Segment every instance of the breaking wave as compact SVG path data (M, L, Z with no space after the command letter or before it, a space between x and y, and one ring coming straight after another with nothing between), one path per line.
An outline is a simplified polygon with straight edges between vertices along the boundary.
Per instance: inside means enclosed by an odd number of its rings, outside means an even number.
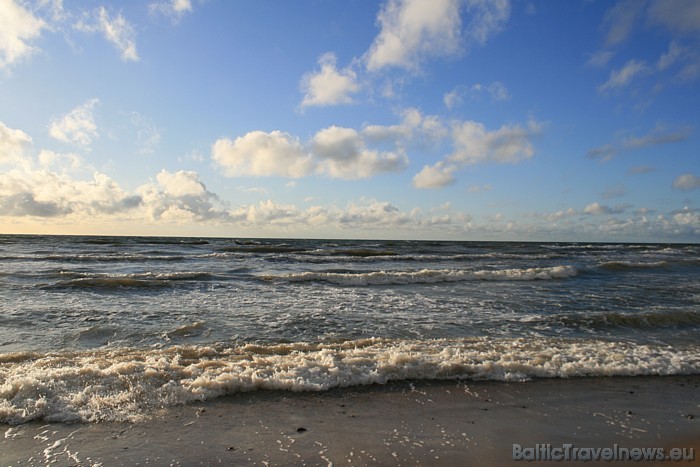
M345 273L333 272L305 272L280 275L272 275L262 276L267 280L279 280L291 282L326 282L338 285L360 286L379 285L426 284L448 282L479 281L525 281L559 279L574 277L579 273L574 266L554 266L556 267L494 270L479 270L475 271L451 269L424 269L417 271L377 271L360 273L350 272Z
M203 346L176 346L165 349L124 349L77 352L36 353L26 352L0 354L0 422L16 424L39 419L46 421L136 421L147 417L155 409L209 399L240 392L261 390L322 391L332 388L377 384L400 380L449 379L521 381L533 378L559 378L591 376L700 374L700 348L696 345L683 348L604 341L543 338L525 339L499 339L477 338L428 340L398 340L373 338L335 343L295 343L271 345L250 344L231 347Z
M206 281L212 279L212 274L205 272L174 272L172 273L149 273L114 275L97 275L81 276L59 281L49 285L42 286L43 289L50 290L73 289L101 289L106 290L128 288L146 288L167 287L183 281Z

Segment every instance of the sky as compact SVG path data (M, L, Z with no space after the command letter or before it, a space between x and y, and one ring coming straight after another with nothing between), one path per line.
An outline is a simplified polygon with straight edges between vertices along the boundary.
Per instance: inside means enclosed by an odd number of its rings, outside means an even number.
M693 0L517 0L410 0L276 1L182 0L124 1L0 0L0 233L549 241L700 242L700 2Z

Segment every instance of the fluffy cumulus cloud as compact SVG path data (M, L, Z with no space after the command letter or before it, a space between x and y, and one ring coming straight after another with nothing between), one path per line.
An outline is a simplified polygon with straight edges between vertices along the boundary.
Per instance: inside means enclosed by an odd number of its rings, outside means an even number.
M359 131L351 128L333 126L320 130L305 144L292 135L279 131L266 132L253 131L235 139L221 138L212 145L212 159L227 177L252 176L279 176L293 178L317 175L340 179L359 179L372 177L381 173L402 171L409 163L403 148L404 143L412 139L438 132L435 122L429 117L425 118L408 111L402 124L391 126L369 126ZM379 150L371 147L375 144L389 143L395 150Z
M161 221L168 222L216 221L225 222L230 219L228 211L215 194L207 190L198 173L193 171L179 171L174 173L163 170L156 175L156 181L142 186L137 190L141 203L141 207L147 219L153 222Z
M398 144L406 144L418 142L427 143L440 140L446 136L448 132L447 128L437 116L427 115L423 115L418 109L412 108L407 108L400 112L402 120L399 124L391 125L368 125L364 126L361 132L364 138L369 142L381 143L384 142L392 142Z
M441 161L432 166L425 165L419 173L414 176L413 181L413 186L420 189L433 188L442 188L456 182L456 178L452 175L457 169L457 167L453 165L447 165L442 161Z
M306 75L302 78L301 85L304 95L301 105L302 108L312 106L323 106L352 103L352 99L351 95L359 91L360 87L357 81L357 75L352 69L348 68L341 70L336 69L336 56L331 53L326 53L319 60L320 70Z
M541 133L541 124L531 119L525 126L517 125L505 125L496 130L489 131L482 123L473 121L454 122L451 135L453 151L446 159L431 166L426 165L413 179L413 185L417 188L441 188L455 182L454 172L465 166L485 163L512 164L531 158L534 153L532 139Z
M39 168L26 169L14 169L0 174L0 211L4 216L19 217L45 217L68 216L75 220L84 220L93 219L97 216L112 215L129 210L137 206L140 201L138 197L130 196L122 190L116 182L106 175L98 172L94 173L92 179L78 180L66 175Z
M312 151L317 161L317 172L335 178L348 179L367 178L383 172L395 172L404 169L408 162L408 158L403 154L395 152L381 152L367 149L364 140L360 134L354 129L332 126L317 133L314 137L312 143Z
M233 140L222 138L216 141L212 148L212 156L215 163L223 169L225 175L230 177L245 176L279 176L297 178L309 175L313 172L314 166L311 155L307 153L301 142L290 134L279 131L266 132L260 131L253 131Z
M416 0L389 0L377 18L381 29L366 56L367 67L371 72L386 67L417 68L424 56L447 55L453 54L460 50L461 26L458 0L438 0L431 2Z
M586 206L583 211L585 214L596 215L600 215L609 214L613 212L612 208L606 205L602 205L598 202L594 202Z
M24 132L18 129L14 129L7 127L4 123L0 122L0 163L16 162L21 160L27 147L29 147L32 143L31 137Z
M510 3L506 0L491 1L477 0L469 0L465 4L468 20L463 30L460 14L460 0L439 0L428 2L417 0L389 0L378 16L380 31L364 58L368 70L375 71L388 67L395 67L412 70L419 69L422 61L430 57L455 55L463 50L465 40L482 44L491 36L503 27L510 14Z
M105 7L100 7L91 14L87 16L75 24L75 28L80 31L88 33L93 33L97 32L103 35L104 38L115 46L120 53L122 60L127 61L138 61L139 57L136 48L136 32L134 26L119 13L115 15L111 15Z
M486 162L505 163L515 163L533 156L534 151L531 139L541 133L541 124L531 120L526 126L514 125L505 125L496 130L488 131L482 123L471 121L467 121L455 125L452 133L455 151L449 158L450 161L462 164L473 164Z
M363 57L353 59L353 67L337 69L335 55L331 53L324 54L319 61L320 70L303 75L300 88L304 94L300 107L323 106L352 103L354 94L360 90L360 81L368 88L381 70L394 69L416 73L421 71L424 62L435 57L449 57L461 54L469 44L483 44L494 34L503 28L510 15L510 0L436 0L428 2L421 0L388 0L378 14L377 20L380 30ZM504 87L489 89L496 99L504 99L508 91ZM393 81L385 81L383 94L386 98L393 95ZM465 13L466 22L462 21L461 12ZM357 72L363 73L363 80L358 78Z
M85 179L76 178L75 174L89 170L77 155L69 154L65 155L45 150L41 151L36 161L31 155L32 139L25 133L20 130L12 129L0 122L0 161L5 163L7 169L0 172L0 215L7 217L46 217L69 216L73 219L92 219L101 215L112 215L132 209L140 203L139 199L124 192L116 182L106 175L96 171L91 171L92 177ZM52 170L58 165L62 168L61 173Z
M0 31L0 69L6 68L16 63L25 57L29 56L37 50L32 41L38 38L47 26L44 21L36 17L19 2L12 0L2 0L0 3Z
M61 117L52 121L49 128L49 132L50 136L60 141L74 144L80 146L89 147L93 140L98 137L97 125L94 120L93 109L99 103L99 99L92 99L77 107Z

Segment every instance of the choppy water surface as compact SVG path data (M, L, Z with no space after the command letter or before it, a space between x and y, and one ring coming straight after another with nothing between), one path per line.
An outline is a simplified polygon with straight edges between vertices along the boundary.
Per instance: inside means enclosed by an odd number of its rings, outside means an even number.
M557 377L611 374L667 374L700 373L700 245L287 240L108 237L0 236L0 421L19 422L37 418L64 420L134 420L153 408L213 397L242 390L267 389L315 390L409 378L464 378L520 380L535 377Z

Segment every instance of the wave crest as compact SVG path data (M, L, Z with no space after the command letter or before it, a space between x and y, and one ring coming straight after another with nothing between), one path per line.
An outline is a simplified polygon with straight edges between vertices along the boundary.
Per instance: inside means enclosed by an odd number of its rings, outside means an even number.
M522 381L533 378L552 377L700 374L700 348L696 345L679 349L663 346L589 340L541 339L471 339L409 340L369 339L336 343L296 343L276 345L247 345L231 347L194 346L177 346L165 349L126 349L80 352L7 354L0 358L0 422L16 424L38 419L49 421L135 421L147 417L153 409L209 399L238 392L260 390L323 391L332 388L365 385L401 380L451 379Z
M264 276L263 279L270 280L279 280L291 282L327 282L332 284L353 286L426 284L448 282L481 281L525 281L559 279L574 277L579 273L574 266L554 266L556 267L494 270L479 270L475 271L450 269L424 269L417 271L377 271L362 273L316 272L306 271L308 272Z

